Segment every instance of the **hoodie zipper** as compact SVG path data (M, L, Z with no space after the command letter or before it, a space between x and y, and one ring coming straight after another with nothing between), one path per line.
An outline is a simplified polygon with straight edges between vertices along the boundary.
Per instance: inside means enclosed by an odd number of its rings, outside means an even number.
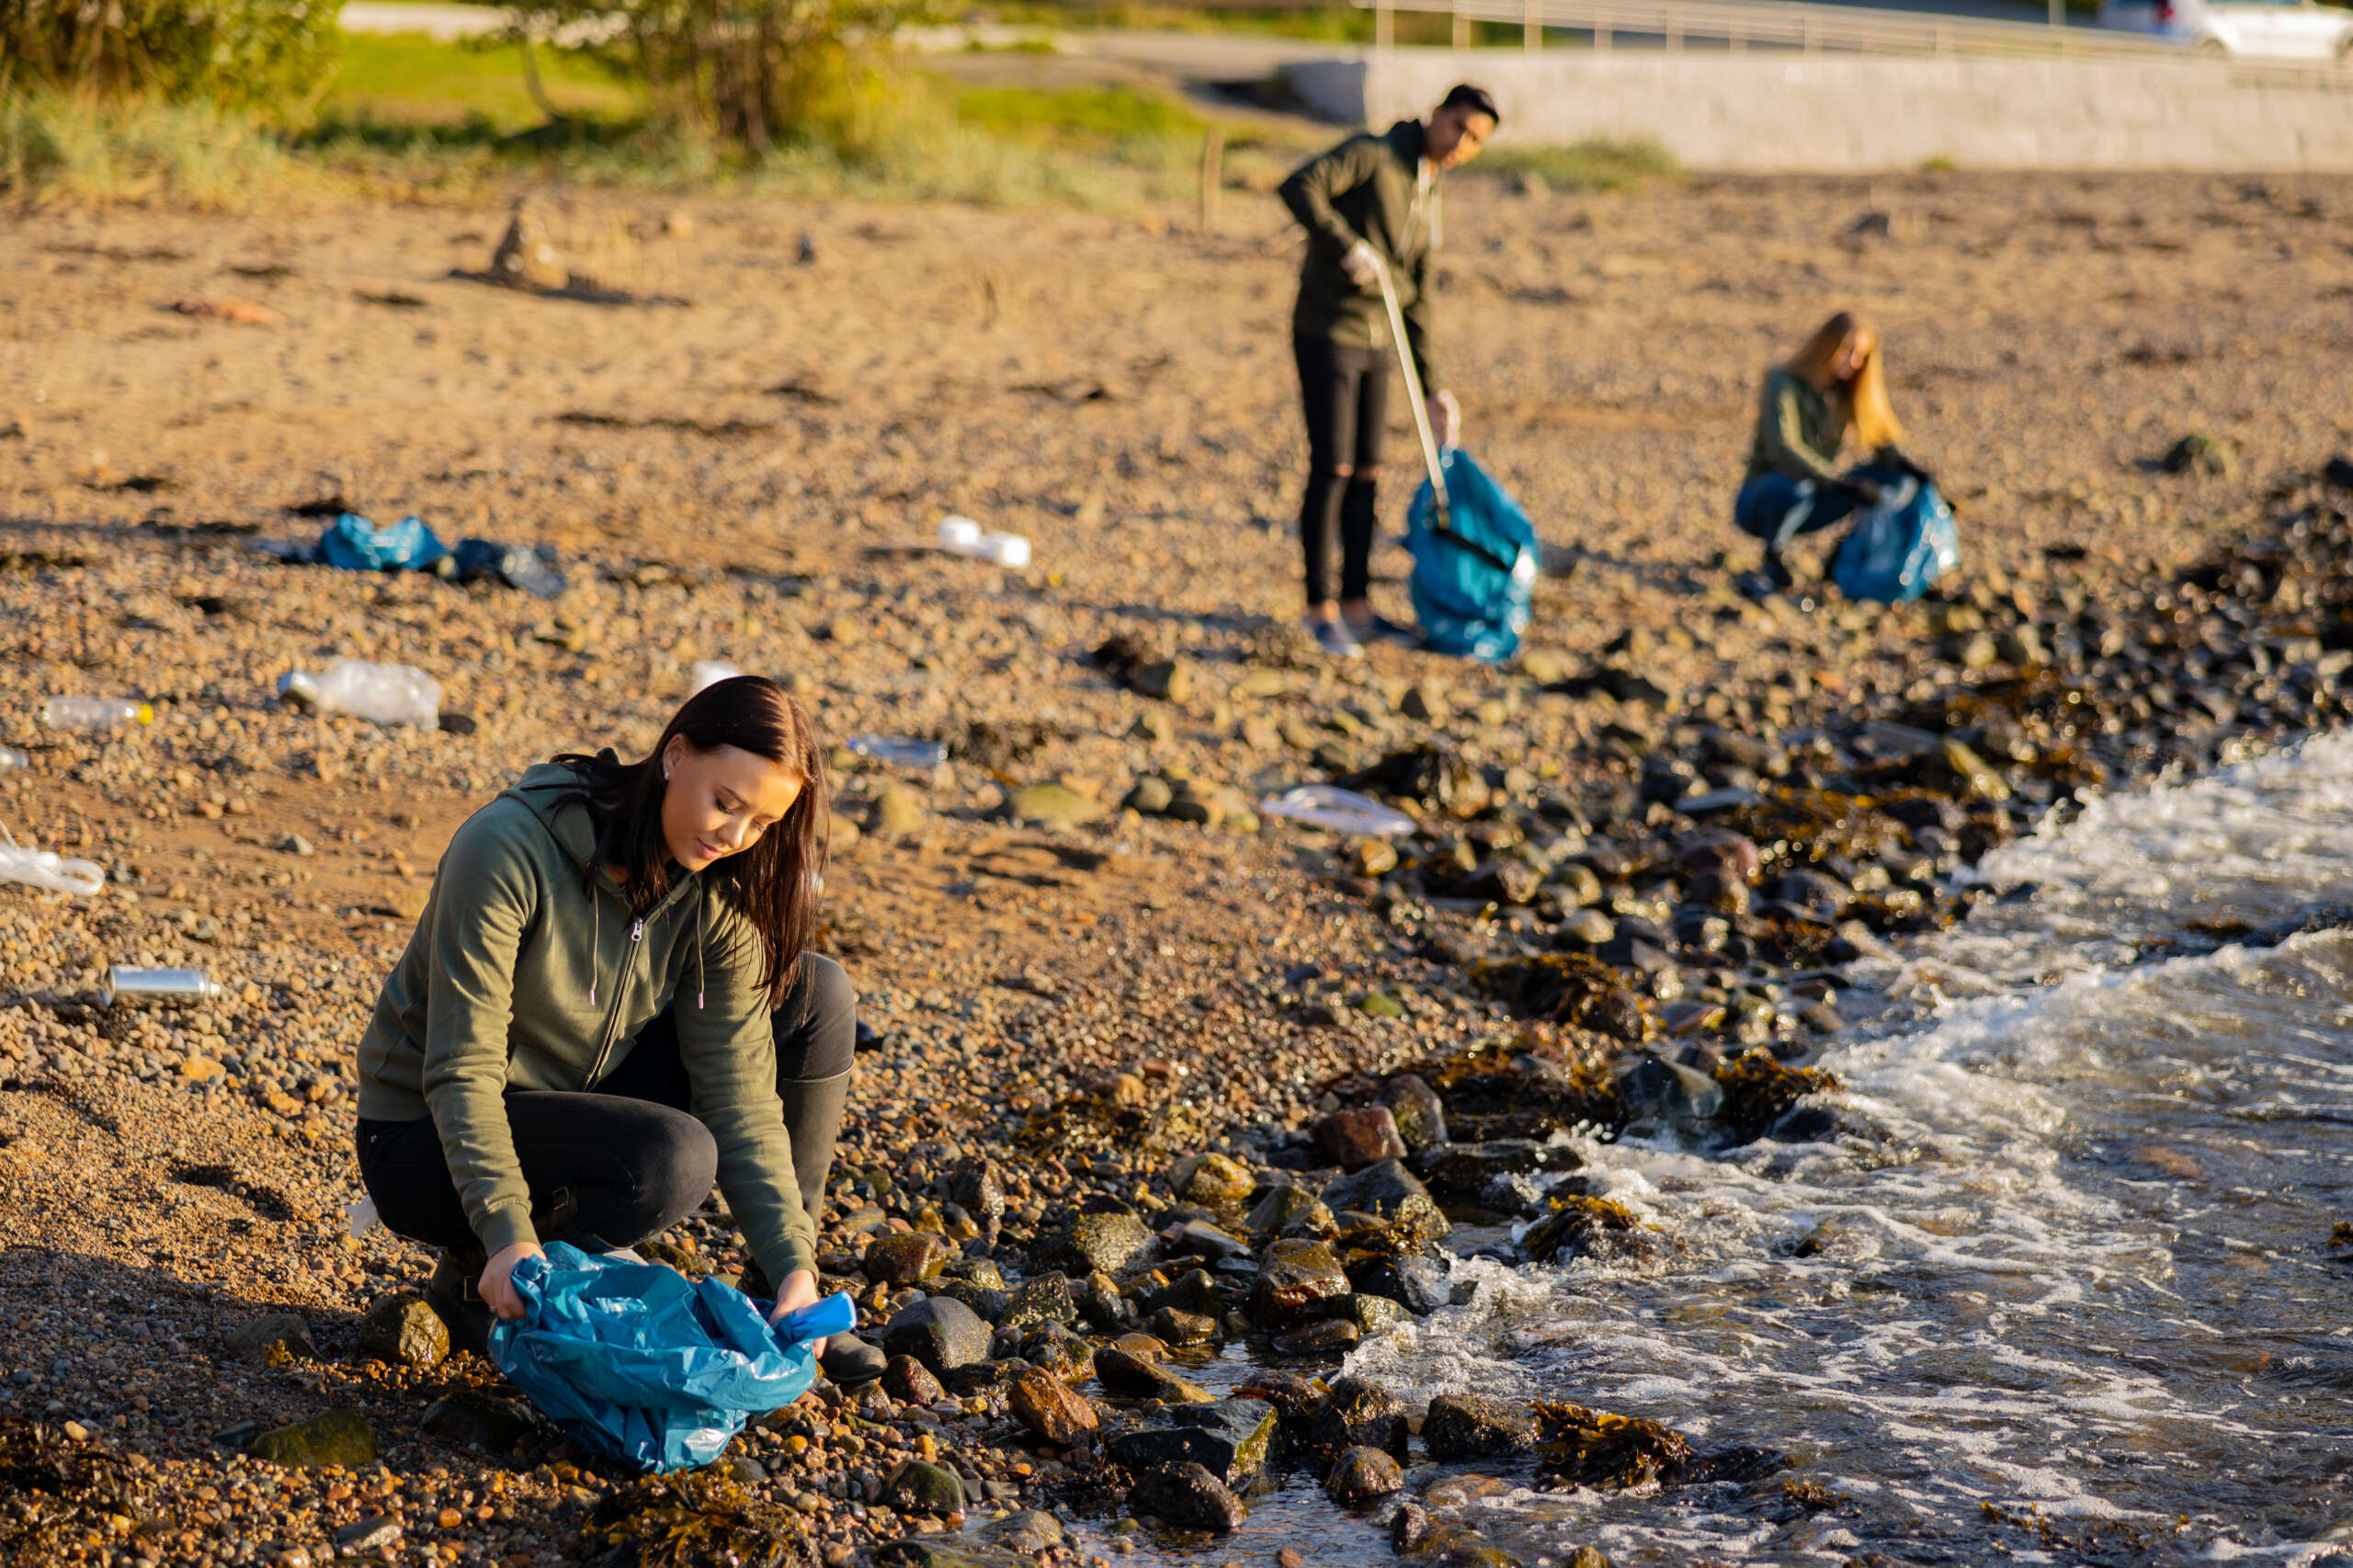
M618 1034L621 1005L626 995L634 958L625 953L621 969L616 976L597 1055L588 1076L588 1083L592 1085L601 1079ZM646 917L637 917L632 923L628 938L632 948L641 947L646 924ZM591 961L601 961L599 954ZM594 896L603 896L600 890Z

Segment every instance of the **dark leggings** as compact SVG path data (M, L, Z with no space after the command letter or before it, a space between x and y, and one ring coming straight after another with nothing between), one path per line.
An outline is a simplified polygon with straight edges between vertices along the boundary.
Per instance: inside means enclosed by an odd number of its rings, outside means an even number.
M1764 541L1768 558L1779 558L1791 539L1841 523L1859 508L1861 502L1850 490L1824 485L1814 480L1801 481L1778 472L1767 472L1745 482L1735 500L1735 524L1745 532ZM1905 477L1902 469L1872 462L1849 470L1843 477L1847 482L1868 481L1890 488Z
M1306 598L1310 605L1364 598L1369 596L1370 557L1377 526L1376 483L1385 424L1391 356L1388 352L1341 345L1319 338L1301 337L1293 339L1309 441L1310 472L1301 514L1301 535L1305 559ZM1342 559L1338 594L1334 595L1330 574L1331 540L1337 534Z
M674 1009L666 1008L646 1025L620 1065L584 1092L510 1091L505 1099L517 1157L531 1195L533 1225L543 1241L562 1240L593 1252L619 1249L657 1234L697 1209L714 1187L718 1153L711 1133L689 1112L690 1088L679 1053ZM855 998L847 972L833 960L810 953L772 1018L783 1115L792 1143L795 1179L813 1225L821 1223L824 1188L856 1050ZM436 1123L426 1119L358 1122L358 1153L362 1180L389 1229L412 1240L468 1254L480 1251L447 1165Z

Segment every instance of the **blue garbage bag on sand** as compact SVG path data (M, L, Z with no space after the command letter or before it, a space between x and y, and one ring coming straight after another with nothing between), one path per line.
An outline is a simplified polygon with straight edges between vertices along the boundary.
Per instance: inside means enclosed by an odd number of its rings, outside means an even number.
M1406 545L1415 561L1409 591L1426 646L1430 651L1499 662L1511 656L1530 619L1533 590L1539 569L1540 547L1532 523L1517 501L1462 449L1450 448L1440 459L1449 502L1446 528L1436 527L1434 491L1426 478L1409 507Z
M1849 600L1896 603L1918 599L1937 580L1960 565L1957 528L1952 513L1930 483L1908 478L1862 515L1841 541L1833 561L1832 576L1839 589Z
M494 1323L489 1346L500 1369L574 1442L649 1471L665 1471L704 1466L717 1459L751 1416L779 1409L799 1399L815 1381L817 1342L855 1326L855 1303L847 1293L830 1297L768 1325L766 1304L716 1280L690 1281L668 1267L592 1255L555 1242L516 1266L511 1278L526 1310L522 1319Z
M332 567L356 571L425 570L449 553L449 549L418 517L412 516L386 528L377 528L369 519L348 512L341 514L322 534L317 550L317 558Z

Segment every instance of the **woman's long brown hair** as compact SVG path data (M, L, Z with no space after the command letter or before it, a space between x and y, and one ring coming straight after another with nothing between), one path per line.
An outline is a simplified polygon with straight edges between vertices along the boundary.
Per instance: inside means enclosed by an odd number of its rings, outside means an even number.
M1843 390L1847 409L1849 428L1859 444L1874 452L1901 442L1904 432L1893 411L1887 390L1878 334L1868 323L1850 312L1840 312L1825 321L1785 367L1793 374L1824 391ZM1859 333L1866 345L1859 369L1850 379L1840 384L1831 369L1841 349Z
M686 699L643 760L623 764L615 752L562 754L551 760L571 767L580 778L579 790L566 797L588 807L596 834L591 885L599 863L621 868L624 892L638 915L652 910L669 891L674 868L660 822L665 782L659 760L675 735L700 752L731 745L779 764L801 781L794 805L750 847L719 860L702 871L726 903L745 917L764 942L761 984L779 1006L801 955L812 938L829 846L829 790L814 727L793 696L769 678L745 676L716 682Z

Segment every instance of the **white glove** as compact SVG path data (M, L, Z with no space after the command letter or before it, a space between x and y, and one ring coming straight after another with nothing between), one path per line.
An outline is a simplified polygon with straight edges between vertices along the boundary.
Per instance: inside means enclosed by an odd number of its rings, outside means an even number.
M1426 407L1435 442L1442 449L1458 446L1462 422L1459 403L1451 392L1442 391L1426 399Z
M1367 242L1359 240L1342 256L1341 267L1353 284L1360 288L1372 288L1377 286L1381 274L1381 265L1377 255Z

